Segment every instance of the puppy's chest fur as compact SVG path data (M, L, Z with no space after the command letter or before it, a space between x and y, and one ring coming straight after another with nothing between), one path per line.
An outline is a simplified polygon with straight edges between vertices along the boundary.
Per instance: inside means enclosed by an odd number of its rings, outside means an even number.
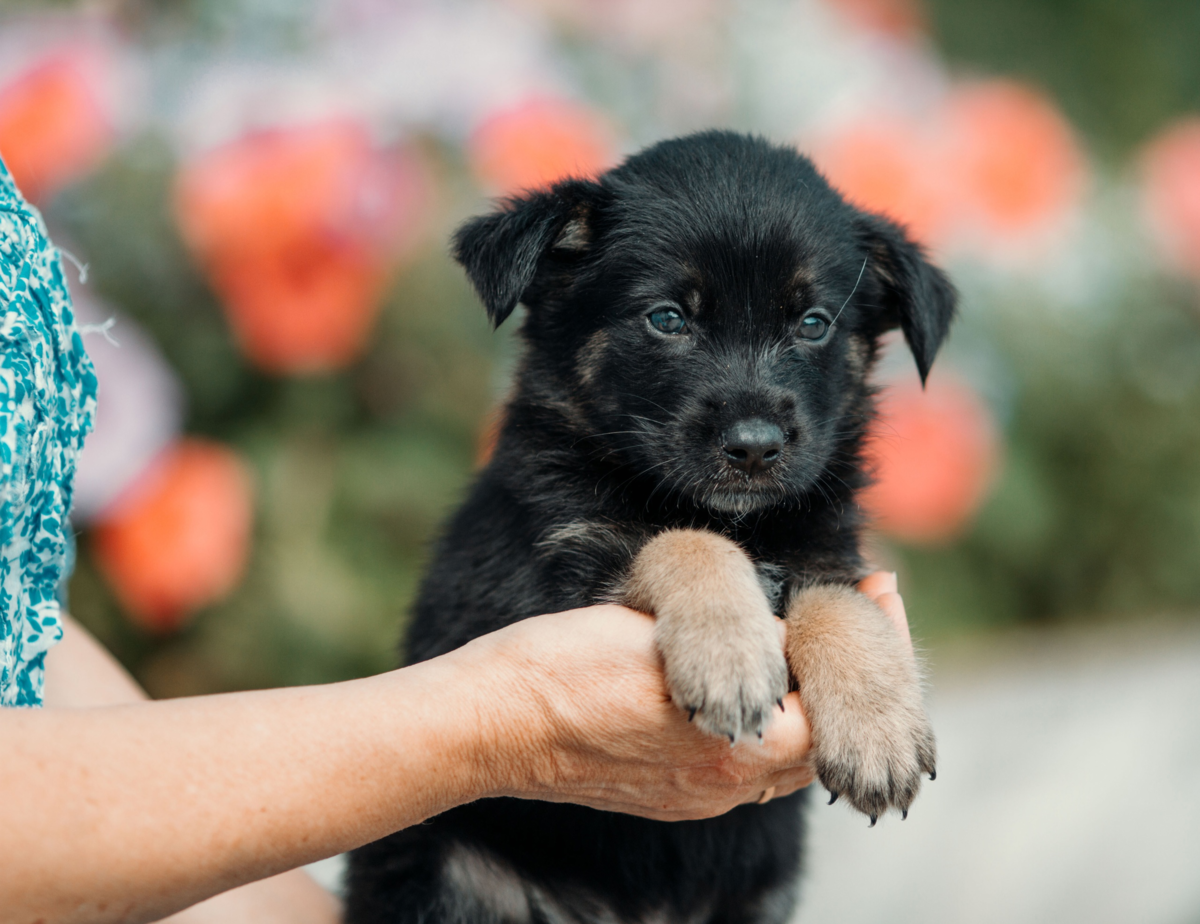
M775 615L782 618L792 592L815 582L852 582L861 577L861 560L858 554L857 517L827 510L794 510L772 511L754 516L751 523L715 522L688 510L653 519L637 515L624 504L548 527L533 546L548 572L557 576L574 575L578 582L565 588L573 598L564 605L585 605L593 603L628 603L628 579L635 560L650 539L666 530L702 530L725 536L745 551L754 564L758 582Z
M669 526L635 526L606 519L580 519L549 529L535 546L551 570L579 573L593 572L597 562L605 562L594 592L585 595L587 603L627 603L627 579L636 556L650 538ZM748 537L735 535L729 537L752 553L758 582L775 615L782 618L788 594L796 585L797 577L787 562L802 558L793 549L791 555L771 554L765 549L749 544ZM690 524L671 523L670 528L695 528Z
M637 479L629 467L593 461L578 433L530 440L515 425L501 435L495 456L448 527L422 586L407 640L409 660L423 660L454 649L469 639L532 615L605 602L629 602L626 587L633 563L648 541L666 530L704 530L727 537L746 551L755 565L761 587L777 616L783 616L788 599L798 588L821 582L853 583L862 573L858 544L862 518L850 488L864 481L853 454L840 476L839 491L816 494L801 503L762 511L738 520L719 518L662 493L658 484ZM519 419L526 414L519 394L508 413Z

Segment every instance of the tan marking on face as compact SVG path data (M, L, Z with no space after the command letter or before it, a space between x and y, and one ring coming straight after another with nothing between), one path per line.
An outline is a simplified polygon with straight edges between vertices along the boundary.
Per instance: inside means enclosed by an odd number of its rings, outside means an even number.
M870 356L870 345L864 337L858 334L852 334L848 336L847 359L855 379L861 379L865 377Z
M897 268L894 263L888 247L882 243L877 243L871 249L869 255L868 271L874 271L885 285L896 286L899 280Z
M525 382L524 392L525 400L530 404L548 409L558 414L576 431L585 432L589 430L589 424L583 410L570 393L555 380L545 381L532 378L523 369L518 372L516 379Z
M806 289L812 286L815 278L811 267L807 264L801 264L792 275L791 282L792 287L797 291Z
M851 377L855 383L865 382L869 369L871 354L871 347L867 339L857 334L850 334L847 339L846 359ZM863 393L861 389L856 387L850 387L843 390L839 405L840 413L845 413L860 401Z
M579 405L567 397L552 397L546 396L536 400L537 404L557 412L577 431L583 432L589 430L589 425L587 419Z
M580 382L586 385L591 385L602 367L604 355L610 342L609 332L605 329L601 329L592 334L578 353L576 367Z
M576 252L582 252L588 249L591 243L591 231L587 224L585 216L580 215L568 221L553 245L554 249Z

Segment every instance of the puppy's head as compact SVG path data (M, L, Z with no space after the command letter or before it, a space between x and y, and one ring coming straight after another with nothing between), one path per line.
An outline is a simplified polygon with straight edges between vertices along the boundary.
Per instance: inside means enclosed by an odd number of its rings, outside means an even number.
M595 181L571 181L509 200L495 213L469 221L456 235L455 251L497 325L522 301L529 309L523 332L529 347L518 394L567 408L571 426L674 494L716 513L746 513L818 490L832 467L856 446L870 412L867 380L880 334L900 326L924 379L952 320L955 298L951 285L894 223L845 204L807 160L793 150L732 133L711 132L655 145Z

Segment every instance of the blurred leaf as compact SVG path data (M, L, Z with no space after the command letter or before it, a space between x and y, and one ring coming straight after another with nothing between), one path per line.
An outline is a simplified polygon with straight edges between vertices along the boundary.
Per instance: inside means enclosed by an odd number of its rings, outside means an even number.
M927 0L937 43L952 62L966 69L1024 77L1046 87L1107 157L1123 156L1171 119L1200 107L1200 4L1188 0Z

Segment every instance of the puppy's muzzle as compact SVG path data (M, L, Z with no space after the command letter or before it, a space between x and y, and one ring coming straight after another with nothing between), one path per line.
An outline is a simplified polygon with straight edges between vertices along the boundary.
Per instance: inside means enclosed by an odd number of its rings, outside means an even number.
M771 467L780 459L785 440L784 433L780 427L761 418L752 418L737 421L725 431L723 447L728 464L750 475L765 471Z

